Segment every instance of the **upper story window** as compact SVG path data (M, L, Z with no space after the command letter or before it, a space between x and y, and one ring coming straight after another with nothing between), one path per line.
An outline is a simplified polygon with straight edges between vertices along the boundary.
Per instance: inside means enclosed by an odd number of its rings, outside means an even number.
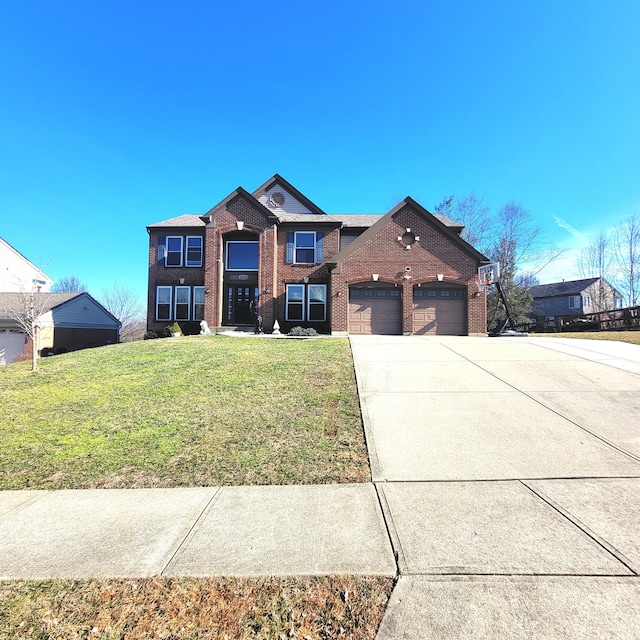
M315 261L315 244L316 236L315 232L294 232L294 263L301 264L313 264Z
M190 267L202 267L203 249L203 238L199 236L186 236L186 257L185 266Z
M159 266L172 267L201 267L203 263L203 236L160 236L158 239L158 258L157 263Z
M257 271L259 263L259 243L256 241L228 241L226 244L226 269L233 271Z
M287 243L286 262L296 264L318 264L323 262L323 245L324 233L316 231L298 231L287 233Z
M582 297L582 302L583 308L585 308L586 309L591 307L591 297L587 295L583 296Z
M183 238L180 236L168 236L166 239L165 266L174 266L178 267L182 266Z
M581 309L581 296L570 296L569 299L569 308L572 309Z

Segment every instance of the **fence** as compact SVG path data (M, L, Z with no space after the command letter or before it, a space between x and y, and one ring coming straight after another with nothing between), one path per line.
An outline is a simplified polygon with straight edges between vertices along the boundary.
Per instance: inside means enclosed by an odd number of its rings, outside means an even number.
M548 319L542 319L534 325L529 327L529 331L544 332L594 331L636 330L640 330L640 305L578 316L555 316Z

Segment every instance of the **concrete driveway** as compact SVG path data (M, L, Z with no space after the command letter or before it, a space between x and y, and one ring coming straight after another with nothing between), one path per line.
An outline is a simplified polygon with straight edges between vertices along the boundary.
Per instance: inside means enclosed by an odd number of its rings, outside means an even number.
M374 480L398 560L400 577L378 636L380 640L395 638L640 638L640 355L640 347L546 338L396 337L351 337L351 341Z

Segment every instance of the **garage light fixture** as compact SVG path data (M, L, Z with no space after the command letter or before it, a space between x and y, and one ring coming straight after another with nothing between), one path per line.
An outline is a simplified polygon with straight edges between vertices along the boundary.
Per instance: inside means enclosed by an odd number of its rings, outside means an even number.
M374 281L378 281L379 275L380 274L372 274L372 280Z
M439 273L438 275L437 273L437 277L438 281L443 281L444 277L444 274Z

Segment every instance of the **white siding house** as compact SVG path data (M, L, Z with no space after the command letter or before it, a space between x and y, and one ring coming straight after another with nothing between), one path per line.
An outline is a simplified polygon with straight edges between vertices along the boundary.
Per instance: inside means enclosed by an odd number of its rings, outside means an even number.
M53 282L54 281L4 240L0 237L0 292L14 292L38 290L48 292Z

